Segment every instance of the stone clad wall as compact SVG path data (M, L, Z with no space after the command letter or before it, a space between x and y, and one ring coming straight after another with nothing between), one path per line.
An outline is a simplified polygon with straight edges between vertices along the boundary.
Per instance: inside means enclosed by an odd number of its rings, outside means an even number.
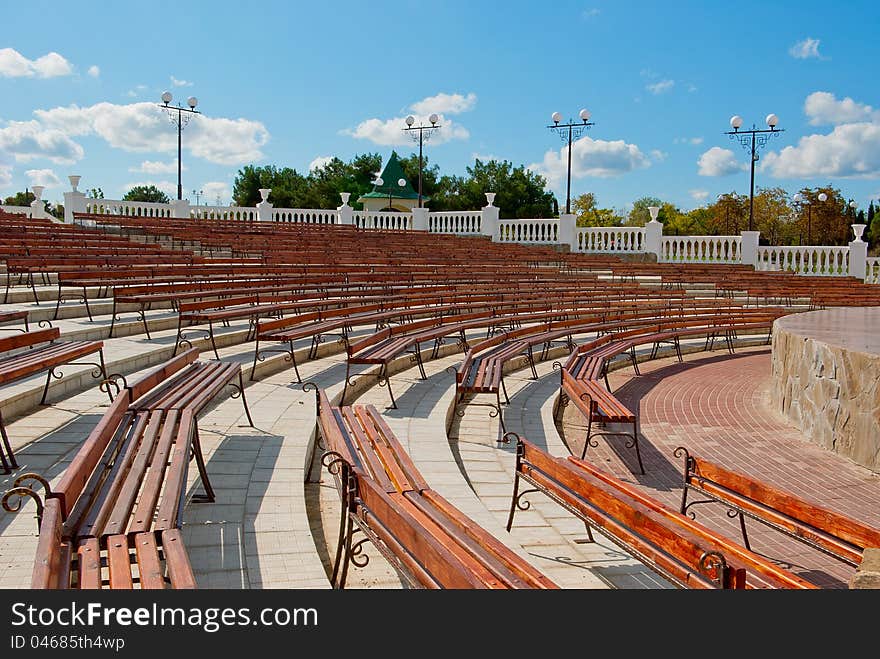
M772 353L773 403L811 439L824 448L844 456L876 472L880 472L880 356L847 348L842 348L788 329L778 320L774 327Z

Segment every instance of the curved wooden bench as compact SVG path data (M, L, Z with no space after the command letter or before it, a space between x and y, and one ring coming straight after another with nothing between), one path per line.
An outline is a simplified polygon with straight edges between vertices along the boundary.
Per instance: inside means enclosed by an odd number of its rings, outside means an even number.
M25 495L37 500L39 537L31 588L165 588L194 588L195 582L179 530L186 490L188 463L194 458L206 494L192 498L196 501L214 501L214 494L209 481L199 439L197 418L228 384L242 397L248 419L253 426L244 396L240 365L213 361L197 362L198 350L192 349L153 369L129 385L122 376L112 375L103 384L109 393L114 387L118 394L72 460L54 489L38 474L23 474L3 497L3 507L11 511L18 510ZM41 484L46 505L30 485Z
M360 546L365 540L352 542L356 529L362 531L405 581L414 587L435 588L558 588L553 582L445 499L429 486L382 417L372 405L332 406L324 392L315 386L318 430L326 448L321 461L334 476L342 499L339 536L331 578L334 587L344 588L350 562L359 565Z
M516 510L529 508L523 497L533 492L543 492L585 523L589 541L593 540L591 529L595 529L645 565L681 588L702 589L816 589L814 585L687 517L662 505L628 484L577 458L560 459L552 456L524 439L517 437L517 455L513 493L507 527L511 528ZM532 485L532 489L520 490L520 480Z

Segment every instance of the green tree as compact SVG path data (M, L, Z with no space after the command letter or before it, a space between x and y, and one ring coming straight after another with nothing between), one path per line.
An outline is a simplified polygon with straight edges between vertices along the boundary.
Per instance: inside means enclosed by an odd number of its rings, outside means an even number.
M246 165L237 174L234 182L232 195L235 205L242 206L254 206L262 200L258 189L266 188L271 190L269 199L276 207L287 208L295 208L310 207L306 202L307 192L307 179L292 168L287 167L279 168L273 165L261 166Z
M623 223L624 217L613 209L605 208L598 208L594 193L590 192L581 195L572 200L572 206L573 212L576 216L576 226L587 227L607 227L618 226Z
M775 245L788 245L793 244L798 233L796 223L788 199L788 193L782 188L776 187L774 188L760 188L754 198L754 226L761 234L761 240L764 244Z
M31 203L35 200L35 195L29 191L18 192L14 195L5 198L4 203L5 205L29 207Z
M715 202L709 205L707 209L711 216L706 226L706 234L711 235L738 235L747 222L749 199L747 195L741 195L733 191L718 196Z
M159 203L169 203L169 199L168 195L161 191L154 185L141 185L131 188L121 199L125 201L133 201ZM103 194L100 198L103 198Z
M87 191L86 197L94 199L105 199L104 194L101 188L92 188Z

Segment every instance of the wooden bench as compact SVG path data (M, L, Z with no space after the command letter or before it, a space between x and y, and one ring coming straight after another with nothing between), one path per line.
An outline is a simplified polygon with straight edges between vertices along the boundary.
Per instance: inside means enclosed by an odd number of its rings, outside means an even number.
M302 389L314 388L316 394L318 434L325 449L320 462L334 475L342 499L338 540L331 578L334 587L344 588L349 564L366 565L361 545L369 539L409 586L427 588L535 588L546 589L559 587L527 561L498 540L429 486L375 407L369 405L332 406L324 391L307 382ZM358 541L352 538L358 530L366 536Z
M243 401L249 422L253 425L245 400L240 365L213 361L197 361L198 353L194 348L153 369L130 385L120 375L112 375L103 383L109 393L115 388L118 395L71 461L54 490L39 474L20 475L2 499L5 510L18 511L25 496L36 500L38 511L39 537L31 588L131 589L136 585L143 589L166 588L194 588L196 584L180 533L181 517L185 501L188 464L194 458L206 494L192 497L194 501L214 501L214 494L209 481L199 438L197 419L225 387L231 385ZM42 485L44 502L32 486Z
M669 509L629 484L601 471L589 463L574 457L563 459L551 455L511 432L507 438L517 440L513 495L507 525L508 531L512 526L516 510L526 510L531 506L522 497L534 492L542 492L585 523L589 542L593 540L592 529L596 529L616 545L680 588L703 589L814 589L814 585L676 511ZM533 487L520 491L520 480Z
M0 386L15 382L24 378L47 371L47 377L40 403L45 404L50 383L53 378L60 378L61 374L56 370L63 365L90 365L97 369L91 374L96 378L106 378L102 341L59 341L60 333L59 328L49 328L0 338L0 354L11 353L5 356L0 356ZM0 432L5 450L0 450L0 460L6 475L18 466L11 448L3 419L2 411L0 411ZM74 360L98 353L99 362L82 362Z
M845 515L809 502L742 473L728 469L710 461L691 455L685 447L678 447L674 453L675 457L683 457L683 492L680 513L685 514L694 505L716 502L725 506L738 517L745 547L750 548L745 518L753 519L854 567L859 566L865 548L880 548L880 531ZM688 501L688 494L692 490L707 498Z

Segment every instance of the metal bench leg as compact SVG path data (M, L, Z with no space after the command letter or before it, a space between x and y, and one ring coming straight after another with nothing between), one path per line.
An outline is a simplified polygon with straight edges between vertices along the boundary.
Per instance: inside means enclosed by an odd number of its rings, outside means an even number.
M117 318L116 315L116 310L117 304L115 298L115 291L114 294L114 298L112 306L111 317L111 323L109 331L108 338L113 338L113 332Z
M674 339L674 346L679 363L683 363L683 358L681 350L680 345L679 337L677 335Z
M213 352L215 356L215 359L220 360L219 354L217 348L215 340L215 335L214 331L213 322L209 321L208 328L209 336Z
M148 339L151 340L151 337L147 321L145 314L145 309L143 304L141 304L141 308L139 312L140 317L142 321L145 333Z
M531 344L528 348L527 356L529 364L531 369L532 375L532 380L538 380L538 376L537 373L534 359Z
M592 425L593 421L593 414L594 404L591 400L590 408L590 412L588 415L588 425L583 448L580 458L585 460L587 449L591 444ZM594 443L593 446L597 446L599 444Z
M11 448L8 436L2 416L2 411L0 411L0 432L5 450L5 454L0 450L0 457L5 474L10 474L12 469L17 469L19 465L16 463L15 456ZM8 462L6 456L8 455L9 459Z
M297 379L297 383L303 383L299 372L292 340L289 343L289 352L291 360Z
M342 394L339 402L339 406L344 406L345 399L348 387L354 385L350 381L350 363L347 359L346 366L346 373L344 379L344 385Z
M509 405L510 403L509 397L507 392L506 390L506 386L504 382L503 376L502 375L500 382L500 389L503 391L505 399L505 404ZM500 399L499 401L499 407L500 405Z
M636 453L636 455L640 470L641 474L645 475L645 471L640 453L638 438L639 433L638 428L638 419L637 415L633 422L633 443Z
M84 285L83 290L83 299L89 321L93 323L93 318L91 312L86 288Z
M238 377L238 385L230 382L230 385L234 390L230 398L238 398L240 395L245 412L250 426L255 427L254 423L251 416L246 398L242 374L239 370Z
M34 278L32 273L28 273L28 279L34 297L34 301L37 306L39 306L39 301L35 286Z
M198 424L194 422L193 435L193 446L192 450L197 466L202 484L205 491L205 495L195 495L191 498L194 502L207 503L213 503L215 500L215 495L208 476L201 447L198 428Z
M391 409L398 409L391 386L390 377L387 373L387 367L384 363L380 369L378 377L378 385L387 387L391 401Z
M744 515L741 511L738 516L739 516L740 524L745 548L751 552L750 544L748 539Z
M176 356L178 349L183 338L182 335L182 319L179 313L176 339L172 355L172 357Z
M424 368L419 344L417 343L415 346L414 356L418 366L420 373L422 381L427 380L427 377Z
M630 358L632 363L633 369L635 375L640 376L640 372L639 368L636 353L634 345L630 351Z
M58 295L55 310L53 315L53 319L57 321L61 302L62 302L62 288L59 280L58 291Z

